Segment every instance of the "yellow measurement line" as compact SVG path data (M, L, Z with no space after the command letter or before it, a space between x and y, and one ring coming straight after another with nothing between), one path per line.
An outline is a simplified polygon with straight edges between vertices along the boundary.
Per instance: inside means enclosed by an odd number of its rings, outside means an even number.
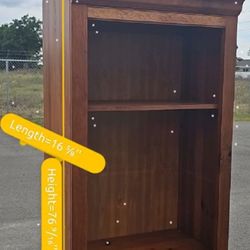
M62 37L62 136L65 137L65 0L62 0L61 8L62 14L61 12L62 31L61 29ZM65 229L65 205L65 163L63 160L62 164L63 168L62 167L63 185L62 199L63 207L62 205L63 213L63 217L62 219L63 221L62 226L63 224L62 235L62 241L63 249L65 250L66 247L65 246L66 239L65 234L66 230Z
M62 134L65 138L65 5L64 0L62 0L62 5L61 10L62 8L62 18L61 16L62 22L62 57Z

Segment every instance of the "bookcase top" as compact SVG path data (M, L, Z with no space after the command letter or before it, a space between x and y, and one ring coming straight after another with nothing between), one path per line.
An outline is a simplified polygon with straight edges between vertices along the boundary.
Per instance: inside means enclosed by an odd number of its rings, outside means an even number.
M199 13L204 14L237 16L241 12L243 3L246 0L71 0L75 3L80 3L97 6L112 7L133 8L140 9L157 10L178 12L187 13Z

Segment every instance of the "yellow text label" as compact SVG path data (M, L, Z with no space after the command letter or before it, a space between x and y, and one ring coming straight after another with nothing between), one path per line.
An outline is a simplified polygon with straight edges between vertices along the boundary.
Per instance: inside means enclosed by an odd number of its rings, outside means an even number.
M42 250L62 250L63 238L63 215L62 213L63 203L62 199L63 195L63 181L62 166L60 162L56 159L51 158L44 161L42 165L41 176L41 184L42 188L41 199L41 235L42 239L41 240Z
M97 174L103 171L105 167L105 161L104 157L100 154L90 149L68 139L51 131L29 121L17 115L13 114L7 114L2 118L1 123L1 127L4 132L20 140L21 144L25 144L29 145L50 155L60 160L62 160L72 164L93 174Z

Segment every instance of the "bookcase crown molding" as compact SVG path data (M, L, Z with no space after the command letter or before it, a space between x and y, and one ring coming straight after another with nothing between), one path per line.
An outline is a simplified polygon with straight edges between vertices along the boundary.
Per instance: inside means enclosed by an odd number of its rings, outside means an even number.
M72 0L72 3L81 4L86 4L94 6L116 7L129 8L140 9L157 10L172 11L174 12L191 13L216 14L226 16L235 16L239 15L242 9L242 6L245 0L188 0L190 1L182 0Z

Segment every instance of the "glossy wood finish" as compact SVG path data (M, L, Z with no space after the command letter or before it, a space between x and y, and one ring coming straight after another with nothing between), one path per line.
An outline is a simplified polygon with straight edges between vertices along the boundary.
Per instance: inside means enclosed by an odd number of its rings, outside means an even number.
M65 69L65 90L66 94L65 99L65 131L66 137L74 140L86 146L87 138L87 117L88 113L87 88L87 49L87 14L86 7L82 5L78 7L70 5L70 2L65 0ZM62 63L61 10L61 1L48 1L43 0L43 10L44 43L43 47L44 57L44 94L45 116L45 126L51 130L56 132L62 134ZM67 164L64 170L64 188L65 194L64 198L65 209L64 213L65 235L64 245L66 249L78 249L81 245L85 250L87 247L87 224L86 220L87 216L86 191L86 178L85 173ZM85 107L78 110L79 105ZM84 33L79 33L78 27ZM76 68L81 67L81 72ZM81 55L77 52L81 50Z
M103 173L97 176L89 176L88 181L89 231L88 240L94 240L163 230L177 228L178 173L179 143L178 135L179 133L178 123L179 117L178 113L172 112L131 112L123 113L117 112L107 113L91 113L89 119L89 146L106 156L107 164L107 168ZM94 117L94 122L90 119ZM108 141L105 135L108 135Z
M224 18L217 16L193 15L189 14L169 13L154 11L144 11L124 9L106 8L102 8L90 7L88 10L88 17L92 19L111 21L119 21L144 23L165 24L171 25L169 24L175 24L187 26L189 25L198 26L221 27L225 26Z
M218 103L220 98L220 89L222 85L223 65L222 67L223 59L223 46L222 44L224 31L221 29L201 29L189 28L191 29L186 29L184 33L185 41L183 53L183 68L186 69L182 72L183 76L183 84L181 90L181 99L185 102L195 102L200 103L205 102Z
M201 241L209 249L215 249L216 239L215 240L217 219L217 194L218 186L217 182L219 173L218 136L218 116L217 112L207 111L188 111L183 114L181 124L181 135L180 172L179 221L179 228L183 233L191 234L197 239Z
M83 145L87 146L88 130L88 74L88 61L87 57L88 35L88 31L87 10L86 6L78 6L80 7L73 6L71 14L72 15L71 38L71 63L72 67L71 80L69 83L70 93L71 93L69 103L71 108L70 112L71 120L68 120L67 126L71 131L71 139ZM67 188L71 188L72 192L72 202L70 205L70 212L72 224L71 225L71 238L72 236L71 245L73 250L78 249L80 245L82 250L87 248L87 220L88 216L87 205L88 207L87 198L87 173L75 167L72 168L71 181ZM82 54L78 52L82 50ZM80 28L81 32L78 32Z
M222 33L221 29L213 29L159 25L132 24L108 22L95 22L91 21L89 25L90 26L89 43L89 58L89 101L140 101L179 102L216 103L217 99L212 97L219 92L219 88L220 55Z
M89 105L89 111L93 112L94 111L126 111L154 111L160 110L164 111L169 110L213 110L218 108L217 104L207 103L209 104L203 103L179 103L157 102L107 102L104 101L100 102L90 102Z
M184 27L179 27L102 22L90 21L89 28L90 32L89 41L89 111L99 111L89 116L90 123L89 136L90 146L106 155L109 163L107 172L97 177L89 178L89 208L91 212L96 211L89 218L89 241L169 229L163 218L170 212L168 199L179 202L175 208L178 215L171 212L173 218L179 218L175 227L199 240L209 249L215 249L216 243L217 203L219 163L218 114L216 110L222 84L222 55L223 29ZM151 181L155 179L154 172L148 172L146 168L148 161L152 169L160 167L163 160L158 163L157 158L152 161L146 158L156 151L160 156L161 148L165 153L167 165L169 160L179 177L173 181L173 176L168 174L163 178L166 184L170 182L179 195L168 193L160 198L156 195L164 190L173 190L168 186L157 190L152 188ZM166 208L163 214L158 213L154 216L153 212L158 206L159 199ZM161 120L165 116L174 121L171 113L177 117L176 123L169 126ZM172 137L165 140L161 131L175 134L178 130L178 138ZM144 196L157 197L156 201L151 198L151 206L146 207ZM150 150L141 157L140 145ZM123 199L128 203L132 202L132 207L122 207ZM172 155L177 155L178 161L173 162L168 152ZM141 163L139 171L130 171L137 168L134 162ZM163 145L157 142L158 135L167 145ZM135 185L132 181L139 174L140 177ZM152 142L144 139L152 135ZM134 111L126 113L121 113L116 111ZM171 109L176 112L162 112ZM147 187L154 195L148 194ZM136 196L135 189L139 192L140 196ZM155 111L139 113L135 111ZM109 141L104 137L109 133ZM134 126L138 126L136 135ZM145 175L145 171L149 174L150 178ZM155 173L159 177L160 170ZM141 204L135 206L137 200ZM188 103L181 103L184 99ZM149 115L149 119L142 118ZM183 111L192 109L196 111ZM155 120L157 125L152 125ZM152 222L156 227L152 228ZM153 150L151 144L155 145ZM138 135L141 139L137 140Z
M219 132L220 144L219 143L220 149L219 148L220 156L220 172L218 182L218 219L217 242L217 249L228 249L229 219L230 199L231 177L232 146L233 122L234 87L235 81L235 77L234 73L235 69L235 58L237 45L236 42L237 22L237 18L231 17L227 17L227 24L225 32L224 57L224 67L223 84L221 89L220 112L220 128Z
M183 39L181 33L177 31L172 27L159 26L153 25L133 24L106 22L95 22L95 28L91 26L92 22L90 23L89 46L89 99L92 101L133 101L153 100L174 102L179 100L181 83L182 79L180 72L183 66L182 61ZM96 29L100 32L97 36Z
M84 145L88 145L104 154L108 159L108 167L101 176L88 176L75 168L67 165L65 181L66 201L66 240L65 249L70 250L128 249L139 250L192 249L227 250L228 237L231 152L232 134L234 61L236 46L236 17L223 17L223 15L237 15L241 9L242 0L236 6L233 1L135 0L114 1L110 0L82 0L78 2L90 4L91 8L81 4L72 4L66 0L66 73L66 136ZM61 35L60 2L44 1L45 125L58 133L62 133L61 98L61 43L56 41ZM103 240L115 236L110 247L103 246ZM178 229L172 234L169 230L161 233L148 233L153 230L165 230ZM117 20L111 23L103 20ZM109 8L96 8L104 5ZM86 23L89 15L90 22Z
M72 236L73 224L71 211L73 206L72 201L72 167L69 163L65 163L64 174L64 245L64 249L72 249L72 241L73 237ZM65 79L65 93L68 93L65 96L65 112L64 116L65 122L65 136L68 138L72 138L72 129L70 125L72 120L72 115L71 110L72 106L71 99L72 98L71 83L72 70L71 65L71 39L65 39L65 67L67 70L64 75ZM69 38L71 35L71 22L70 18L72 7L68 2L65 2L65 36ZM60 119L57 116L52 119ZM57 115L62 115L61 113ZM62 70L61 73L62 75Z
M192 13L213 14L220 15L224 16L231 15L235 16L239 14L242 8L242 3L243 5L244 0L238 0L237 2L229 0L188 0L190 1L182 0L77 0L78 3L82 3L90 5L106 7L115 7L124 8L157 10L164 11L178 12L187 13ZM72 1L76 3L76 0Z
M170 230L168 231L156 232L147 234L111 239L107 239L93 242L89 243L89 248L87 249L94 250L118 250L116 249L123 250L150 250L154 249L155 250L167 250L171 249L172 250L209 250L204 247L201 243L175 230ZM106 245L107 240L111 245Z
M46 39L45 38L43 43L44 59L44 100L45 98L44 107L44 111L45 115L44 122L46 127L60 134L62 133L62 119L61 115L62 113L61 109L62 85L61 86L62 78L61 69L62 65L61 63L62 59L61 54L62 51L61 42L56 41L61 37L61 4L56 2L50 2L48 5L45 0L43 2L43 9L44 7L43 16L44 23L43 26L43 35ZM55 116L58 119L54 119Z

